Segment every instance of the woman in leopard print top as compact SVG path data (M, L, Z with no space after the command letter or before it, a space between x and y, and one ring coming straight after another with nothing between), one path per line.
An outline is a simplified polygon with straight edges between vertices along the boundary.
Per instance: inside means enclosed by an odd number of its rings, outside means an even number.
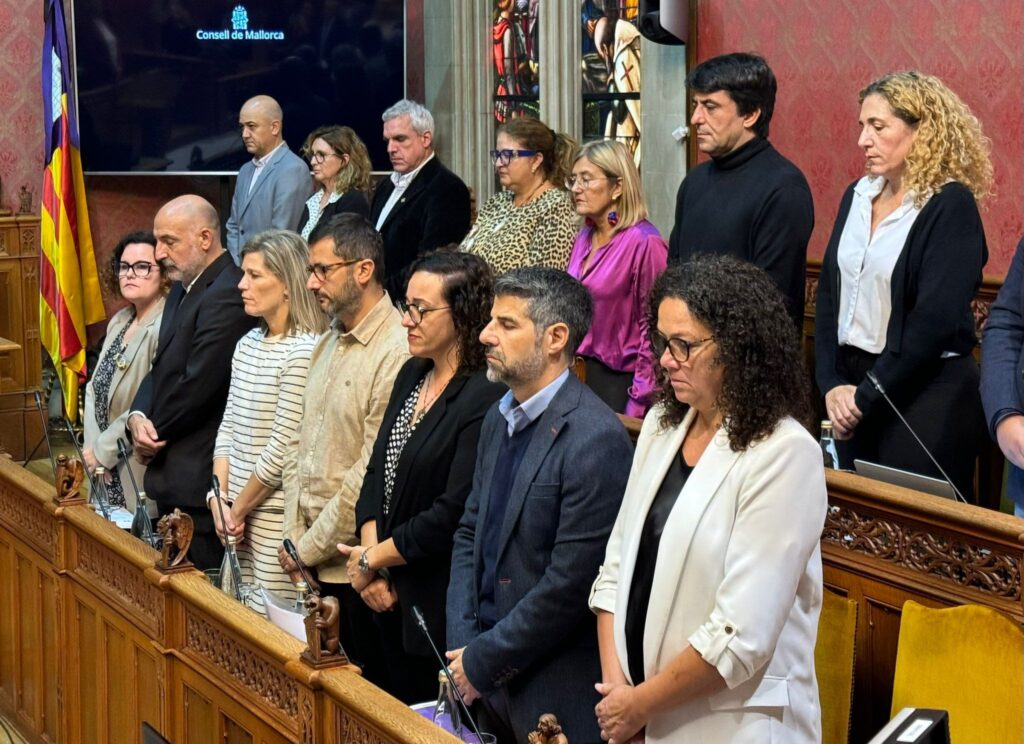
M564 270L580 222L564 184L570 172L577 145L566 134L557 134L539 120L518 117L501 126L497 135L497 149L490 152L503 189L484 204L473 227L461 245L462 250L478 255L486 260L496 275L514 268L538 265Z

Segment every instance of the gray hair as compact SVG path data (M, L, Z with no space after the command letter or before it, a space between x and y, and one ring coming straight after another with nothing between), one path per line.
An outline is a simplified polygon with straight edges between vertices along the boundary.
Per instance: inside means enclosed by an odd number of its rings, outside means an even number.
M589 292L579 281L563 271L539 266L530 266L511 270L500 276L495 282L494 297L513 296L526 300L526 313L540 332L557 323L565 323L570 333L565 352L569 363L574 359L576 351L589 330L593 313L593 303Z
M420 103L409 99L402 99L384 111L381 121L386 122L408 114L413 129L421 136L427 132L434 132L434 120L430 111Z

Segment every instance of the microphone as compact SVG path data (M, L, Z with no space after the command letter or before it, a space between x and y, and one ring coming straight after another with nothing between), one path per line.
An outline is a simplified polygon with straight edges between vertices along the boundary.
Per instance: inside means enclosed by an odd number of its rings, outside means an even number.
M939 471L945 480L950 486L959 500L964 503L968 503L954 483L944 470L930 451L925 445L887 394L885 390L873 372L869 370L865 373L867 378L875 388L882 396L931 461Z
M452 676L446 661L437 648L430 634L424 615L418 605L413 605L411 609L415 617L417 624L423 633L441 666L441 668L447 679L451 688L455 693L464 712L471 728L478 741L482 743L484 739L476 723L462 694Z
M311 579L310 575L306 571L304 566L300 560L294 544L290 538L284 538L283 545L286 552L296 565L300 573L306 583L310 593L319 596L319 585Z

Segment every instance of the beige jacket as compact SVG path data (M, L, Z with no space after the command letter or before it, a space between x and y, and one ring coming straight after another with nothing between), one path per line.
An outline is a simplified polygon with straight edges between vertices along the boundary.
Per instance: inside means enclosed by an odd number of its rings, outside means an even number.
M319 339L312 353L303 400L302 423L289 445L283 471L283 488L285 495L285 515L284 534L293 540L303 564L316 567L320 580L331 583L348 583L344 559L336 548L337 543L358 544L355 526L355 506L376 437L399 369L409 357L405 330L401 325L401 317L387 293L352 331L342 332L333 327Z
M128 443L125 426L132 402L142 381L149 372L158 341L165 300L161 297L128 343L122 356L123 362L115 368L110 387L108 405L108 427L102 433L99 428L93 379L86 385L84 428L86 446L91 447L98 462L108 469L118 464L117 438L124 438ZM126 468L130 467L137 483L141 489L146 468L131 456L129 465L120 463L119 474L124 490L128 511L135 509L135 492ZM130 305L116 313L109 322L106 336L99 358L102 359L119 333L133 319Z

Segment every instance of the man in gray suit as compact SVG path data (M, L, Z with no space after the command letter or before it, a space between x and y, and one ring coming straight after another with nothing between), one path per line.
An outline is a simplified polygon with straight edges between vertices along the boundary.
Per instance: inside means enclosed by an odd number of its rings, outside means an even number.
M480 727L496 735L499 742L525 741L542 713L556 713L570 742L596 742L601 740L593 708L600 699L593 685L601 678L595 620L587 611L587 598L625 489L633 451L623 425L605 404L569 372L576 349L589 328L593 308L588 290L566 273L546 268L532 267L513 270L497 279L491 321L479 337L487 348L487 378L507 384L511 390L486 415L481 431L472 491L455 538L447 605L448 658L456 684L468 702L479 698Z
M245 242L259 232L270 229L296 230L306 201L313 191L309 166L289 149L283 138L283 113L276 99L261 94L246 101L240 110L239 123L243 144L252 157L239 171L230 214L226 227L226 247L237 264L241 249Z

